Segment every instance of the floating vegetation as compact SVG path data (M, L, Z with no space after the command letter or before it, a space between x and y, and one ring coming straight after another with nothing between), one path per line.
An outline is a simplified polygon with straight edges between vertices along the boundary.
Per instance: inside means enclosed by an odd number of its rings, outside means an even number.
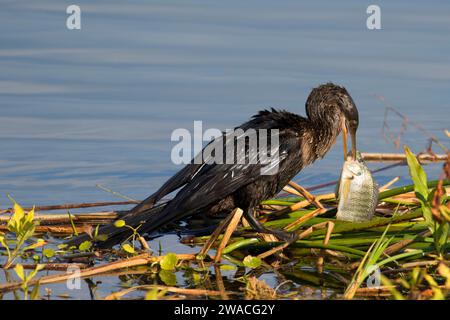
M450 295L449 227L450 219L450 164L448 157L439 180L430 181L415 155L405 147L405 156L413 184L392 188L398 177L380 189L375 217L371 221L354 223L335 220L337 201L334 194L322 194L305 198L298 195L306 193L293 182L284 190L293 195L262 202L257 216L266 227L282 229L298 233L298 240L289 245L267 234L259 234L251 229L238 207L219 223L211 234L186 236L180 240L190 253L170 252L163 247L151 247L135 227L129 239L109 250L101 250L95 247L95 242L107 240L103 235L98 235L98 226L115 220L116 228L132 228L120 219L122 211L45 214L36 212L94 207L97 204L87 204L23 208L12 199L13 207L0 211L0 263L5 276L0 286L0 299L64 299L76 297L82 281L89 289L90 297L98 299L325 299L448 299ZM92 239L76 247L68 247L62 241L83 232L90 234ZM97 291L101 281L112 277L119 278L118 284L106 293ZM112 203L98 203L99 206L128 205L136 200ZM52 294L52 288L59 284L58 291L68 288L65 294ZM263 274L276 279L275 284L265 281Z

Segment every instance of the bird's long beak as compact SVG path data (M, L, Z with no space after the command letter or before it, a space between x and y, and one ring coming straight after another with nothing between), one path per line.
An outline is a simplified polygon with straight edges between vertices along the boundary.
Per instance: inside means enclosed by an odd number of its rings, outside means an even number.
M343 119L342 124L342 131L343 143L344 161L346 161L347 160L348 148L347 146L348 132L345 119Z
M356 160L356 150L357 152L356 143L356 129L350 128L350 132L352 147L352 159L355 160Z

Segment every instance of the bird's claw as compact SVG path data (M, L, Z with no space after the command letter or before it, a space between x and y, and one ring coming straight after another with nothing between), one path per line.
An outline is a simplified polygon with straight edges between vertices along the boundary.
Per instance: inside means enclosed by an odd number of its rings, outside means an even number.
M298 238L298 234L294 232L280 231L275 231L273 234L278 238L283 241L287 242L289 245L296 241Z

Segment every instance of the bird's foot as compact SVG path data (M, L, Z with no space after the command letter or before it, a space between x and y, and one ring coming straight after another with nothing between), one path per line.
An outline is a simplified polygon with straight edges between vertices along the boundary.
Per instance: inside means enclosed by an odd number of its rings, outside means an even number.
M288 243L289 245L296 241L298 238L298 234L294 232L290 232L279 230L271 230L274 235L279 239Z

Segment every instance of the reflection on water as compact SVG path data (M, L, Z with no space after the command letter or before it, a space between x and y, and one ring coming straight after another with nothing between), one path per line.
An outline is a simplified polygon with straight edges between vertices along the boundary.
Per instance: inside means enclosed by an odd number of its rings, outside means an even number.
M450 78L449 3L437 0L427 4L417 1L401 4L378 0L382 13L382 30L370 31L365 28L366 4L355 0L343 4L331 1L318 1L308 4L295 1L229 1L225 2L195 1L128 1L126 5L116 0L99 3L84 0L76 1L82 10L82 31L68 31L65 27L67 1L45 0L37 2L5 0L0 11L0 94L2 100L0 118L0 207L10 205L5 193L10 193L24 205L106 200L116 200L114 196L95 187L101 184L137 199L143 199L178 169L170 160L170 133L178 127L192 129L194 119L204 121L204 127L230 128L244 121L262 107L278 107L304 114L304 103L311 88L322 82L332 81L346 86L360 109L359 150L374 152L397 152L393 145L382 138L383 104L376 96L381 95L410 118L421 123L440 139L448 123L446 115L450 93L448 89ZM342 159L339 141L326 157L301 173L296 179L306 186L337 179ZM427 146L427 137L410 127L403 140L417 152ZM376 178L382 183L397 175L402 175L401 184L407 181L406 167L377 174ZM179 251L190 251L171 236L152 241L154 245L161 241ZM441 166L428 166L430 176L437 176ZM400 122L394 120L390 125L395 128Z

